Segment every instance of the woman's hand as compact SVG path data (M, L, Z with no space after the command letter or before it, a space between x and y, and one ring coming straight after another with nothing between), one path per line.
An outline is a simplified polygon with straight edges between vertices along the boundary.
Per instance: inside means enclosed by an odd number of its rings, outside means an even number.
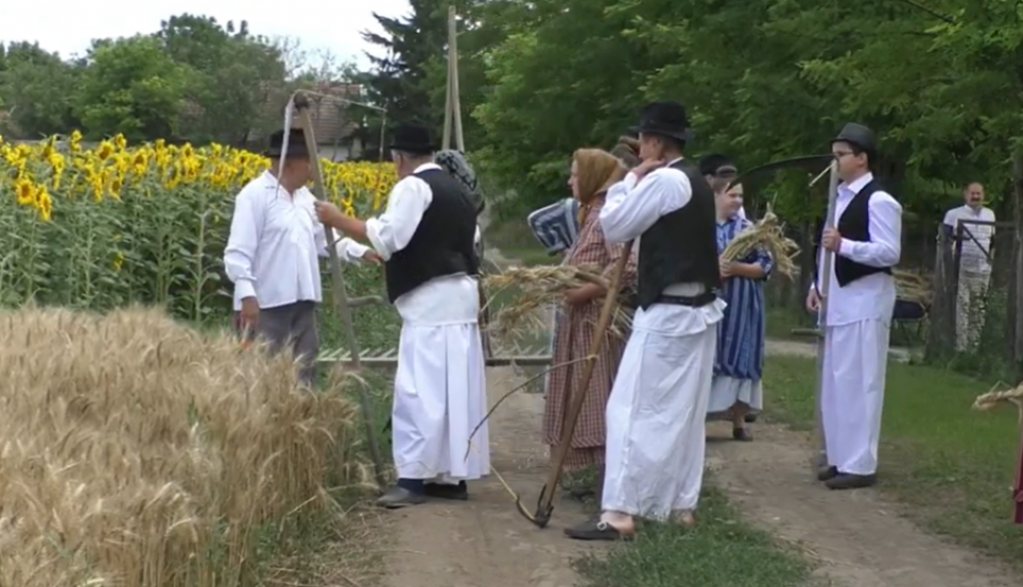
M581 305L587 303L601 294L602 288L594 284L587 284L579 287L566 290L563 295L567 304L572 305Z
M719 259L719 273L722 280L730 278L734 275L734 263L732 262Z

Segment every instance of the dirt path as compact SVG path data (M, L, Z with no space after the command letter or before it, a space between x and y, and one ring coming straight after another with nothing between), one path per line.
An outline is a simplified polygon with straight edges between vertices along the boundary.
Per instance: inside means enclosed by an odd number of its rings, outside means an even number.
M832 492L813 480L809 460L812 455L809 436L771 425L756 425L756 440L751 443L729 442L730 430L726 422L708 425L709 446L707 464L715 483L727 491L733 501L739 503L748 518L786 541L802 544L808 555L820 561L819 574L841 587L1007 587L1019 585L1018 580L968 552L926 534L895 513L896 507L882 499L874 489L852 492Z
M556 501L551 525L542 530L535 527L517 513L513 501L496 476L470 484L471 500L463 503L430 503L396 512L393 528L396 543L388 565L388 587L574 587L578 583L570 562L586 550L600 547L571 541L563 536L561 528L582 520L585 515L581 505L573 500ZM491 418L491 445L493 466L513 489L519 492L528 510L533 512L547 469L546 447L538 441L544 399L538 394L517 393L504 402ZM488 391L491 405L520 379L508 369L490 369L488 373Z

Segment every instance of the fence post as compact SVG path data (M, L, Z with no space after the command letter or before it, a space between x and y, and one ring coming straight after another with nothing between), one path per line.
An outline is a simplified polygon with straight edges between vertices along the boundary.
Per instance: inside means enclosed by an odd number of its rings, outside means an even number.
M943 359L951 355L955 349L956 274L953 247L947 231L939 227L935 260L932 307L930 313L930 327L926 353L929 359Z

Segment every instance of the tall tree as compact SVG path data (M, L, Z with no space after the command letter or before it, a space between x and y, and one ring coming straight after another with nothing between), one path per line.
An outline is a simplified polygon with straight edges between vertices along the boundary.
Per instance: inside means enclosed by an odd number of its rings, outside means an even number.
M165 52L157 40L149 36L137 36L114 41L97 41L89 51L89 66L82 75L75 97L75 113L81 117L84 133L91 138L98 138L120 132L130 140L140 141L161 138L178 139L177 127L178 117L182 109L191 71L188 67L177 63Z
M5 124L10 127L0 132L12 132L23 136L37 138L41 136L65 132L79 125L79 121L73 111L72 98L84 67L82 62L63 62L57 54L48 53L37 45L21 42L11 44L6 48L0 69L0 101L4 106L7 116Z
M438 111L431 106L431 92L428 86L427 69L431 60L444 53L447 34L446 3L442 0L410 0L411 13L399 18L391 18L374 13L374 18L383 30L382 34L364 30L362 36L365 41L383 50L382 56L367 52L373 69L360 79L366 86L368 96L374 104L387 110L387 118L392 121L418 120L440 129L443 118L443 111Z

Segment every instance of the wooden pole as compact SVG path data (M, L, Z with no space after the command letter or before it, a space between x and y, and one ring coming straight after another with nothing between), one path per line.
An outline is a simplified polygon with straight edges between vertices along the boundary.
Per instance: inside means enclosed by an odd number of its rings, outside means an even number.
M455 6L451 5L449 9L448 23L449 49L449 92L451 99L455 141L456 148L461 152L465 153L465 147L460 106L460 91L458 66L457 33L457 16Z
M353 320L348 300L346 287L336 246L331 237L333 233L331 227L324 225L331 271L333 303L335 310L340 316L351 356L351 364L355 372L361 370L360 350L355 333ZM326 197L325 186L310 114L308 97L298 93L294 102L299 117L300 125L303 130L314 182L313 195L323 201ZM374 465L377 484L382 489L385 485L382 459L376 435L370 394L365 385L359 385L360 394L361 412L366 426L367 440Z
M558 487L565 459L571 447L573 434L605 339L611 335L609 328L614 311L617 306L622 277L632 252L634 241L629 241L625 245L620 258L615 265L593 336L580 385L571 390L568 411L564 418L560 438L554 454L546 482L541 491L537 510L532 521L540 527L546 526L553 508L553 499Z
M834 252L824 250L819 277L820 284L814 286L818 288L820 300L818 316L818 335L816 359L815 418L816 422L816 431L819 442L819 453L817 457L817 464L822 467L827 466L827 454L822 411L822 400L824 369L824 363L826 351L827 322L830 278L834 259ZM837 162L832 162L830 171L828 201L826 216L825 227L834 227L835 223L838 177Z
M453 45L453 40L451 32L452 28L452 22L455 17L455 8L453 5L449 7L448 16L448 43L446 93L442 147L445 150L450 149L451 144L452 130L453 96L454 59L455 49Z

